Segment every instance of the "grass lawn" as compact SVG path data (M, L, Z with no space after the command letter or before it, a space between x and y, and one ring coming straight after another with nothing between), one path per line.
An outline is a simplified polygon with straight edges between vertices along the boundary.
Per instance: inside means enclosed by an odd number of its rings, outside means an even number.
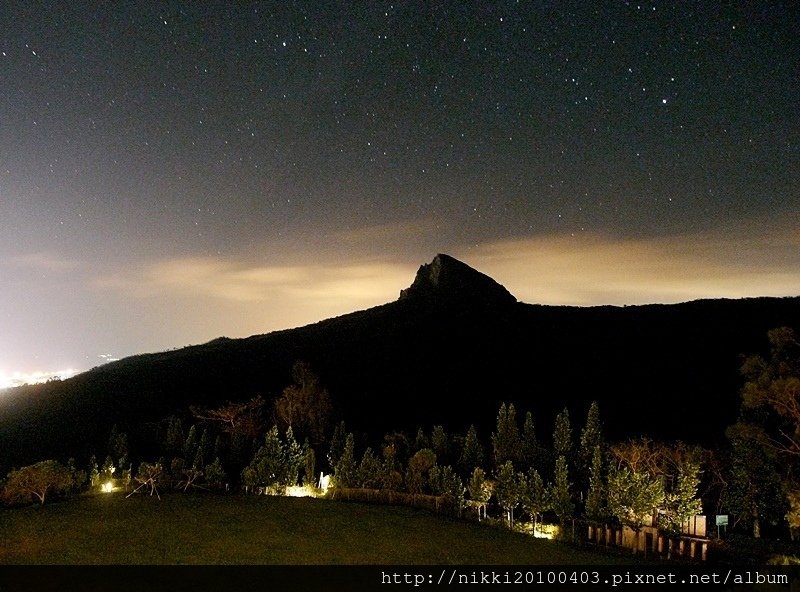
M138 495L126 500L122 494L95 495L47 505L0 511L0 564L472 564L597 564L622 562L622 558L582 551L555 542L536 539L500 528L437 516L421 510L303 498L172 493L160 500Z

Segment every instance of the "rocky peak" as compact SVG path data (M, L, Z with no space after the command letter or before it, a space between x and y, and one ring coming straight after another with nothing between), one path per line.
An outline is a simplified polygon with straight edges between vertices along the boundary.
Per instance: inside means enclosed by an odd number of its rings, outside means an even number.
M431 262L420 267L411 286L401 291L400 299L438 300L452 302L465 302L492 306L513 304L517 300L505 288L490 277L474 269L453 257L443 254L437 254Z

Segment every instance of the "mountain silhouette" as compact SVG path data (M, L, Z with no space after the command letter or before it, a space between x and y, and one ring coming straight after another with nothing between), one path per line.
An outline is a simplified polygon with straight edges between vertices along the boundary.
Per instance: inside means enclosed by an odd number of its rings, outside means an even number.
M487 307L495 306L500 308L518 302L504 287L488 276L479 272L453 257L443 254L437 254L430 264L423 264L419 269L413 282L410 287L401 291L400 299L438 300L452 303L458 302Z
M520 416L531 410L541 439L549 442L554 415L567 406L577 435L590 402L597 399L608 439L639 436L713 444L724 440L724 428L735 420L738 411L741 356L766 350L768 329L795 324L800 316L800 298L757 298L734 300L703 300L671 305L573 307L523 304L491 278L442 253L420 268L412 283L394 302L294 329L239 339L218 338L208 343L165 352L133 356L92 369L67 380L13 389L0 397L0 469L50 457L104 455L112 425L130 434L132 448L144 449L163 419L174 413L188 418L188 406L215 406L227 401L245 401L259 394L271 402L291 381L291 368L296 360L308 361L330 393L336 416L345 420L349 429L379 442L384 433L443 425L449 433L463 433L474 423L482 440L488 443L500 403L514 403Z

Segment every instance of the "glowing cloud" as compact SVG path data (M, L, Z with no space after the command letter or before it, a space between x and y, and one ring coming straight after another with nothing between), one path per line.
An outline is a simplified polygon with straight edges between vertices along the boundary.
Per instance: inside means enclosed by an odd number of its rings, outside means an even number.
M796 295L800 292L800 242L797 231L785 231L766 236L749 236L743 232L735 235L716 232L645 239L618 239L594 235L577 237L557 236L495 242L478 247L465 255L465 261L495 278L521 300L528 302L575 305L669 303L703 298Z

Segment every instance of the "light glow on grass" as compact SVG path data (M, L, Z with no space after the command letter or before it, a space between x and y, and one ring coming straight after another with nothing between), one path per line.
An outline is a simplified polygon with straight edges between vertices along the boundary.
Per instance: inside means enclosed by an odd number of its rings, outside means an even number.
M287 486L285 495L291 497L319 497L319 491L315 488L311 486Z
M558 525L553 524L537 523L534 528L534 525L531 521L526 523L519 524L519 528L524 532L536 538L547 539L549 540L557 537L560 529Z

